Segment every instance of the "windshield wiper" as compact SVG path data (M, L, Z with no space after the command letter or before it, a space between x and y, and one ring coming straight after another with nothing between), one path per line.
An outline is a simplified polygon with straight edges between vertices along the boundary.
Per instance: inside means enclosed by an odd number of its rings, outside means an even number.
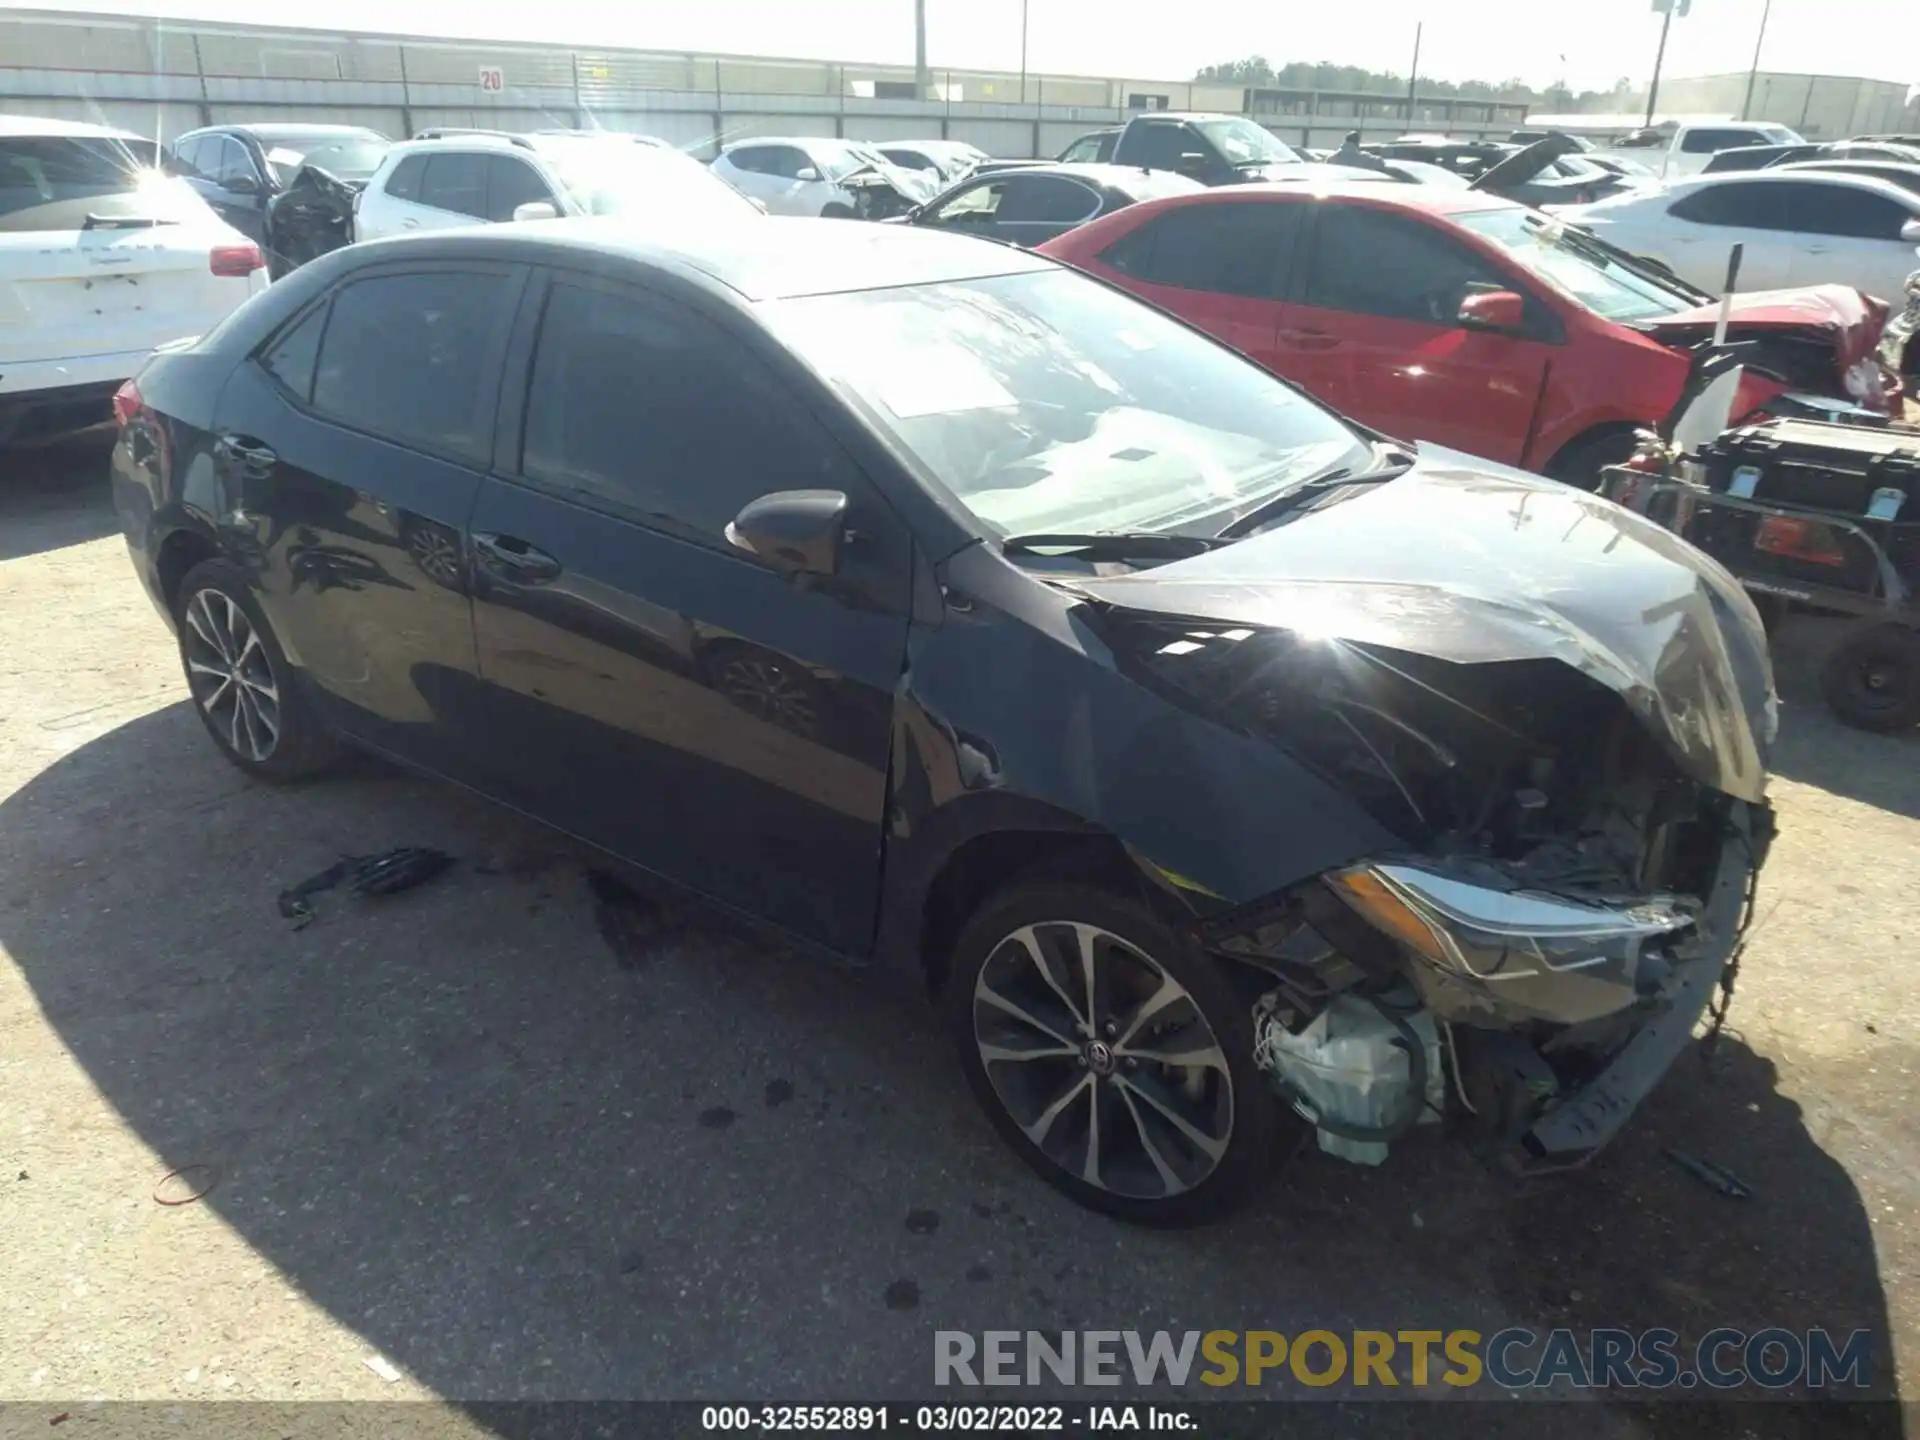
M1227 542L1244 537L1294 508L1308 497L1345 483L1383 481L1402 474L1416 463L1416 457L1396 448L1378 447L1373 465L1356 472L1353 466L1342 465L1309 476L1236 518L1216 534L1216 541Z
M1154 532L1093 532L1089 533L1039 533L1010 536L1001 541L1003 553L1012 554L1057 549L1110 558L1169 559L1188 558L1219 547L1227 541L1212 537Z

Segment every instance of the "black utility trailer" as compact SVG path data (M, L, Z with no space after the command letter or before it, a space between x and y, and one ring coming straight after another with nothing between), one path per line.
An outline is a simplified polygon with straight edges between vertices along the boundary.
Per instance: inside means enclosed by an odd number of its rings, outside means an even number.
M1732 430L1658 474L1623 465L1604 472L1603 493L1680 535L1720 562L1741 581L1769 623L1792 607L1854 619L1822 669L1825 699L1842 720L1867 730L1898 731L1920 724L1920 448L1920 431L1900 426L1873 427L1781 418Z

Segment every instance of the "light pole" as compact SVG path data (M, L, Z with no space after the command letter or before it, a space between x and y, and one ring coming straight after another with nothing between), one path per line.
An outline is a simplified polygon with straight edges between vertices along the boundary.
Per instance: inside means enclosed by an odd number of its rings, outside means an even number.
M1763 15L1756 40L1754 55L1740 117L1744 121L1748 119L1755 86L1763 41L1770 16L1771 0L1765 0Z
M927 99L930 80L927 65L926 0L915 0L916 60L916 99L923 100Z
M1417 128L1415 110L1417 94L1417 78L1422 36L1424 26L1423 22L1417 22L1412 61L1410 71L1407 110L1407 129L1411 131Z
M1689 11L1691 0L1653 0L1653 8L1663 12L1663 22L1650 89L1645 124L1649 129L1653 125L1657 102L1660 74L1671 21L1677 13L1683 16Z
M1029 0L1022 0L1021 13L1020 83L1021 87L1020 101L1023 105L1026 100L1026 93L1028 62L1028 22Z

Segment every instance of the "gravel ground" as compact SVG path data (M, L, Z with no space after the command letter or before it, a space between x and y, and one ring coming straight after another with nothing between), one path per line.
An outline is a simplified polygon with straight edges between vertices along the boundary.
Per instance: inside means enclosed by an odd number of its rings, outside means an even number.
M1920 1004L1920 735L1881 739L1838 727L1809 691L1810 628L1782 636L1786 723L1774 790L1782 825L1727 1037L1712 1063L1688 1055L1618 1143L1582 1174L1515 1184L1433 1137L1410 1143L1374 1173L1298 1152L1253 1211L1199 1233L1141 1233L1078 1211L1038 1182L992 1139L923 1007L853 974L794 957L672 901L632 911L597 906L572 843L469 797L366 763L297 790L252 786L216 756L186 704L170 637L136 585L104 495L104 446L93 440L0 461L0 1399L47 1407L104 1399L928 1398L935 1329L1670 1327L1691 1338L1718 1324L1874 1331L1876 1394L1893 1397L1916 1356L1920 1136L1913 1099ZM380 904L322 896L318 923L296 933L275 912L275 892L338 856L402 843L440 845L463 859L441 882ZM1684 1401L1635 1412L1591 1405L1536 1412L1529 1434L1709 1434L1708 1407ZM1750 1434L1901 1433L1898 1411L1851 1417L1778 1406ZM1744 1203L1713 1194L1662 1155L1681 1147L1736 1171L1756 1193ZM181 1166L206 1195L182 1206L161 1178Z

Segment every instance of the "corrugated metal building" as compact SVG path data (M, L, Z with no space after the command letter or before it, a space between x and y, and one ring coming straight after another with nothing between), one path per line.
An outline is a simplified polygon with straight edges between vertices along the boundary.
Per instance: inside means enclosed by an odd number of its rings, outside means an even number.
M168 137L205 123L276 119L362 123L396 137L433 125L520 128L593 125L652 134L704 156L730 140L772 133L836 134L863 139L946 136L1006 157L1056 153L1091 128L1152 109L1246 112L1251 97L1239 87L1118 77L1019 74L935 69L926 96L918 96L913 68L705 54L428 39L56 12L0 12L0 112L70 116ZM1260 92L1255 114L1288 141L1332 145L1350 127L1389 135L1410 127L1405 102L1388 96L1317 96L1310 92ZM1422 102L1420 127L1500 133L1525 113L1512 107L1434 107Z
M1863 134L1920 131L1920 100L1908 105L1906 84L1853 77L1763 71L1753 77L1752 100L1747 104L1749 73L1743 72L1662 81L1660 98L1663 110L1709 113L1738 118L1745 107L1747 119L1785 124L1810 139L1828 140Z

